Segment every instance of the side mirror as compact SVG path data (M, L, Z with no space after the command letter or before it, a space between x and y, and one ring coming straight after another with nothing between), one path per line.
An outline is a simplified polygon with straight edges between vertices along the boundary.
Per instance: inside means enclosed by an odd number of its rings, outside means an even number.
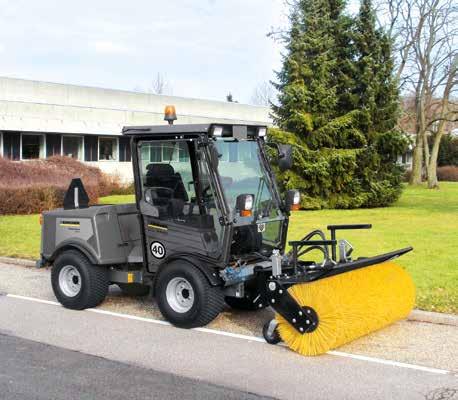
M298 190L292 189L294 190L289 190L286 192L286 196L285 200L286 206L287 211L296 211L300 209L300 193Z
M278 163L279 167L281 171L285 171L291 169L293 165L293 150L291 145L280 145L279 143L278 148L279 156Z
M237 196L236 201L236 208L242 217L247 217L252 216L252 212L254 205L254 195L252 194L241 194Z

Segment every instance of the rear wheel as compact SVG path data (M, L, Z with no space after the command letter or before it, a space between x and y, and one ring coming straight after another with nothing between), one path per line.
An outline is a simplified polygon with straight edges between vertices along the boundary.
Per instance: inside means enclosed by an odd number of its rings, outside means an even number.
M150 288L149 286L137 283L128 284L124 283L119 283L117 284L125 295L128 296L134 297L145 296L149 294Z
M155 290L158 307L165 318L174 325L183 328L191 328L203 326L212 321L223 310L224 300L221 288L211 286L207 279L199 269L193 265L185 261L180 260L171 263L163 267L157 276Z
M56 297L63 306L67 308L79 310L95 307L101 303L107 295L109 284L107 271L104 267L93 265L83 254L76 250L68 250L59 255L54 262L51 274L51 281L53 290Z

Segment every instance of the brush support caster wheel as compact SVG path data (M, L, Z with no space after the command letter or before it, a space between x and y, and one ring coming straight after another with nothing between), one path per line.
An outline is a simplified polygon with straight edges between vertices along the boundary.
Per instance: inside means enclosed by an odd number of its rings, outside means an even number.
M267 343L274 345L274 344L278 344L281 340L280 336L277 329L278 324L276 320L272 319L264 324L262 332L263 336Z

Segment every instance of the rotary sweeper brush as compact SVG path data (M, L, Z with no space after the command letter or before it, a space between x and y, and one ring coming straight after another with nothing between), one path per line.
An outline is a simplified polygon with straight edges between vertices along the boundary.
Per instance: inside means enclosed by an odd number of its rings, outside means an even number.
M352 258L352 247L346 240L337 240L337 232L350 229L369 229L371 225L331 225L329 240L321 230L312 231L299 241L288 242L292 250L286 253L289 213L299 207L300 193L290 189L282 198L277 187L271 165L274 161L282 171L292 167L292 150L290 146L266 143L267 130L265 126L216 124L194 125L172 125L176 117L173 107L168 107L165 115L170 125L123 128L123 135L131 138L131 152L125 156L132 159L136 194L136 204L89 206L87 195L80 179L73 180L65 197L63 208L43 213L41 257L38 265L52 264L51 282L56 297L66 308L77 309L95 307L103 301L111 284L116 284L128 295L145 295L152 292L164 317L177 327L190 328L207 325L223 310L225 302L234 309L257 310L270 306L276 311L275 319L264 324L263 335L270 344L282 340L292 349L304 355L321 354L408 316L414 304L414 286L406 272L390 261L412 250L408 248L372 257ZM322 254L322 262L306 261L311 251ZM273 148L267 156L266 146Z

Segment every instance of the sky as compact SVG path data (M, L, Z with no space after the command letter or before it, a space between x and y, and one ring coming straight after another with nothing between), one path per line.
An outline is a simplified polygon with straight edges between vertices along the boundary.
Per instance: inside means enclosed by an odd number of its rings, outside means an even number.
M274 77L273 71L281 68L281 45L266 36L272 29L286 26L286 8L283 0L97 0L38 0L0 0L0 76L127 90L148 89L159 72L169 81L169 93L178 96L223 100L230 91L235 99L243 103L250 102L255 86Z

